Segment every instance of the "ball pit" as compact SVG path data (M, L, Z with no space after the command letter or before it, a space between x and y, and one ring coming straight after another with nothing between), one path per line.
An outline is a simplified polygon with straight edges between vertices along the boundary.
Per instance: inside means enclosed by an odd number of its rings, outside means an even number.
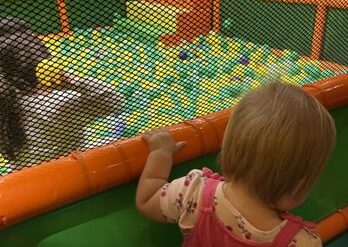
M64 38L51 36L43 38L43 42L51 50L52 58L43 60L37 67L37 76L41 84L50 87L61 84L60 77L61 70L71 72L82 77L93 77L111 84L123 95L126 101L123 113L119 116L110 116L106 118L97 118L89 125L85 127L85 140L83 148L98 146L125 137L130 137L147 129L174 124L210 113L228 108L236 104L239 98L244 92L258 87L274 79L279 79L286 83L297 85L302 85L344 73L348 73L348 69L336 72L323 68L320 61L310 60L291 50L276 51L266 44L255 44L241 38L224 36L213 32L206 36L201 35L191 42L182 41L180 45L175 47L167 47L159 41L162 34L173 31L170 26L158 26L137 19L125 18L115 14L112 27L99 27L95 29L74 30L74 35ZM9 171L7 159L0 155L0 174L5 174ZM225 20L221 27L229 29L233 24L231 20Z
M44 42L51 50L55 50L54 57L38 66L38 72L48 68L51 77L45 80L39 76L41 83L48 85L53 82L60 83L55 76L55 72L61 69L70 71L82 77L88 76L114 84L126 100L126 105L124 110L122 124L108 119L98 119L92 124L86 127L89 133L86 143L103 143L107 141L134 135L146 129L178 123L183 120L198 117L214 111L218 111L232 106L238 102L238 97L245 91L259 87L274 77L279 77L283 82L299 85L308 83L335 75L335 72L321 68L320 62L301 58L298 53L288 50L276 54L270 46L254 44L242 39L229 37L213 33L206 36L201 35L190 43L184 42L176 47L167 47L158 41L160 34L167 31L153 28L128 19L120 19L116 18L114 27L110 27L86 30L75 30L74 36L59 39L45 38ZM120 124L122 130L117 135L111 129ZM127 24L127 29L121 26Z

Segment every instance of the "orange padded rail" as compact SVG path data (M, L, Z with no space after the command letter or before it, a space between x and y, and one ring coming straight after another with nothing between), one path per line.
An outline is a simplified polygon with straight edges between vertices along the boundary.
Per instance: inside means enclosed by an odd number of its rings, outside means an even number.
M130 181L139 177L144 166L149 151L143 140L138 136L84 152L78 152L66 157L8 175L0 178L0 227L6 227L34 216L87 197L107 189ZM228 109L193 120L187 121L167 128L176 140L184 140L188 143L187 147L174 157L175 164L185 161L210 153L217 152L220 148L226 126L232 110ZM329 109L343 105L348 104L348 75L341 75L336 77L321 81L304 87L305 90L319 99ZM326 236L331 234L325 232Z
M348 230L348 207L343 208L345 209L341 209L317 223L316 228L323 242L327 242L335 237L340 234Z
M342 75L319 81L317 83L306 85L303 87L305 91L311 94L317 98L326 108L331 109L348 104L348 74L342 74Z

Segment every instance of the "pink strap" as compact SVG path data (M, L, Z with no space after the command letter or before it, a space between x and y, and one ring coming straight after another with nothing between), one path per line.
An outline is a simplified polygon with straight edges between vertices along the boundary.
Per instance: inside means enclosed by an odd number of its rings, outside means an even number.
M287 247L289 244L295 237L300 230L301 228L301 226L293 222L289 221L286 224L280 231L276 237L273 242L274 244L274 246L281 247Z
M308 222L303 221L301 217L296 217L287 213L284 213L280 216L284 219L287 219L288 221L286 224L280 231L274 240L274 246L285 247L289 245L289 244L295 237L300 230L305 227L311 229L315 225Z
M219 174L215 173L213 173L210 169L206 168L203 168L203 171L204 175L207 179L206 184L204 185L202 197L202 207L203 211L209 209L207 210L211 210L214 206L214 197L216 189L220 181L224 180L223 179Z

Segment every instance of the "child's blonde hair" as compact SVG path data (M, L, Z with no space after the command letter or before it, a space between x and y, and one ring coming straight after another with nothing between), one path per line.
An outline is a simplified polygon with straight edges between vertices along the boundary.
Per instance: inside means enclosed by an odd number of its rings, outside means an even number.
M333 152L336 139L336 132L333 119L321 103L298 87L279 83L273 83L246 94L241 100L234 110L226 130L221 155L221 166L226 180L245 182L251 190L255 192L258 197L268 203L277 203L283 195L290 193L295 196L301 196L309 192Z

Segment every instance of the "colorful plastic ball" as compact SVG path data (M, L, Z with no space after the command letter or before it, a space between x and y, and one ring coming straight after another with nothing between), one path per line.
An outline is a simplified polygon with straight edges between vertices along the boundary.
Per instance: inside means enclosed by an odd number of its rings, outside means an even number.
M295 64L292 66L291 67L288 73L290 77L298 75L300 72L301 74L301 70L300 66L299 66L296 64Z
M126 124L124 119L121 117L117 118L117 119L115 123L117 124L113 124L113 128L111 130L112 137L116 139L120 139L122 136L126 128Z
M188 59L189 55L189 52L187 51L181 51L179 54L179 58L183 60L184 60Z
M250 60L249 59L247 56L242 56L240 59L240 63L244 65L248 65Z

